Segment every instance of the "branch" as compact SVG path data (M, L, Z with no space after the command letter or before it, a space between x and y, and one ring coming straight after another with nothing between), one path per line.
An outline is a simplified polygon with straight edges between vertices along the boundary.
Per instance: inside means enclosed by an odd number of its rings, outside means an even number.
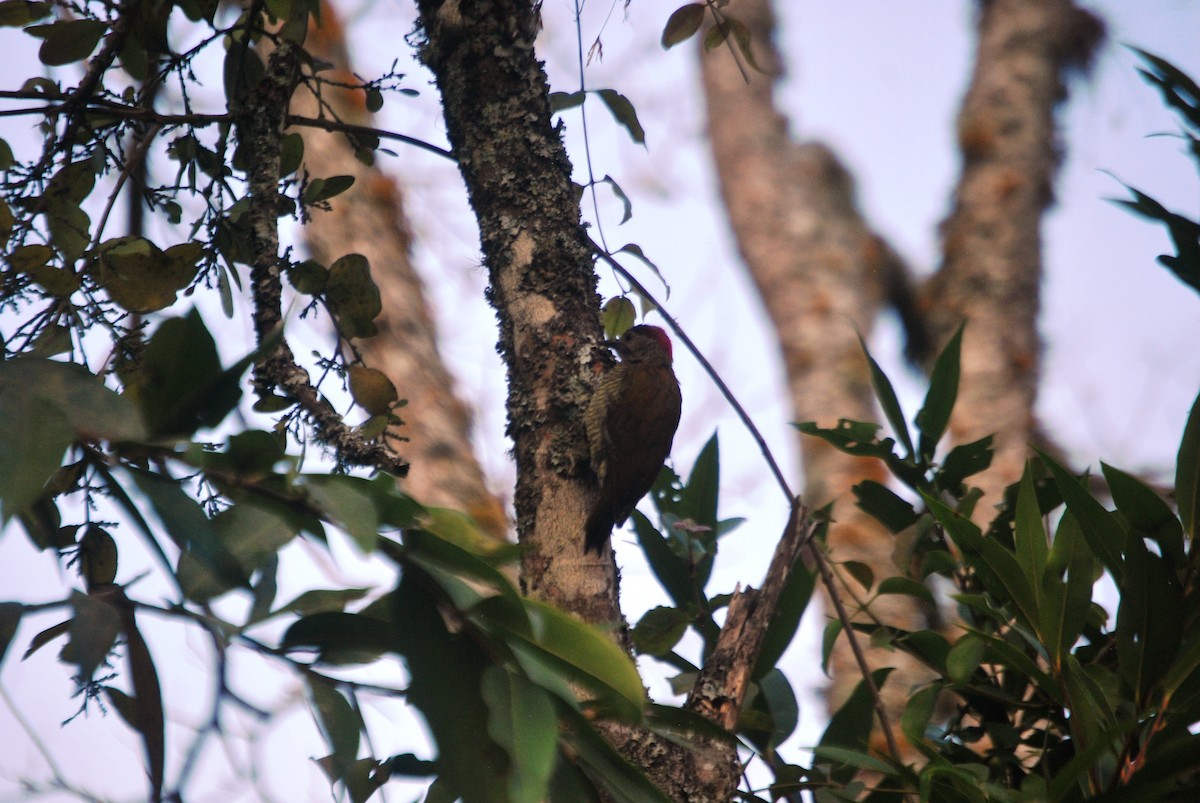
M333 449L340 462L375 468L402 477L408 472L407 463L380 443L369 442L348 425L311 382L307 372L297 364L289 345L279 336L283 324L281 308L282 285L278 227L278 180L282 134L291 97L299 80L299 47L289 42L281 42L268 58L265 75L254 92L247 92L245 105L236 116L242 147L255 154L248 176L250 207L248 215L253 261L251 268L254 325L258 346L270 350L255 366L253 384L260 397L268 396L277 387L296 401L312 423L316 440Z
M778 543L761 589L750 589L735 592L715 647L701 670L685 706L730 731L734 731L767 631L775 612L780 595L787 586L802 550L809 545L816 526L797 497L786 527Z

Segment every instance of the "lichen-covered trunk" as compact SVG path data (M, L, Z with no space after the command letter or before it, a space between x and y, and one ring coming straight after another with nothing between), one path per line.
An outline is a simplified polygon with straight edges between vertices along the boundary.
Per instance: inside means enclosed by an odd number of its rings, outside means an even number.
M958 139L964 162L951 213L943 225L943 265L922 291L923 304L935 343L941 345L964 320L968 321L962 342L960 391L950 431L955 442L966 443L994 433L995 454L990 470L971 479L984 493L974 516L984 525L993 518L1006 486L1020 479L1031 439L1036 436L1034 413L1040 356L1037 321L1042 273L1041 218L1053 199L1052 181L1061 158L1054 109L1066 98L1065 71L1086 66L1104 31L1101 22L1070 0L991 0L981 3L974 71L958 117Z
M517 465L515 500L518 535L523 547L522 582L526 592L597 623L621 623L617 576L610 546L598 557L584 553L583 521L596 496L583 414L599 373L601 332L592 260L570 177L571 169L558 131L551 125L548 84L532 47L540 23L533 3L526 0L483 2L417 0L425 41L420 56L434 74L442 99L447 129L479 226L484 262L490 279L489 296L499 318L501 354L507 366L509 429ZM600 724L608 739L673 799L695 803L728 801L741 773L735 752L722 745L690 750L642 729L609 722ZM613 635L630 650L627 631L619 626Z
M748 25L759 65L770 75L739 69L727 47L701 55L712 149L727 215L748 270L758 288L779 339L795 418L831 426L840 418L877 420L867 366L857 336L869 337L888 286L901 268L890 248L868 228L854 202L853 180L828 147L816 142L797 143L788 136L787 120L774 106L773 85L781 72L780 59L772 44L773 20L768 0L736 0L727 12ZM828 538L833 561L856 560L871 566L877 581L895 573L892 535L854 505L850 487L865 479L886 481L879 461L848 457L814 437L800 440L805 472L804 500L812 509L834 502L833 524ZM866 653L873 664L897 667L882 692L889 711L898 716L909 688L927 676L920 666L900 653L873 650ZM891 594L872 603L872 611L882 622L906 629L927 626L927 613L911 598ZM843 637L833 652L829 700L836 709L862 677ZM846 576L844 592L861 598L863 588Z
M298 126L304 141L304 169L315 179L347 174L356 178L352 188L332 200L328 211L314 210L303 232L311 256L326 266L345 254L358 253L368 258L373 279L381 294L382 312L374 321L380 333L355 343L366 364L385 373L407 403L399 412L405 423L395 432L406 439L395 447L411 465L403 489L424 504L451 508L470 513L486 532L498 538L506 537L507 522L502 502L488 488L471 444L471 412L455 393L453 379L442 360L437 343L437 329L428 305L423 282L412 262L402 191L390 176L356 158L353 134L325 131L312 126ZM309 118L326 117L354 125L373 126L372 116L365 106L365 92L327 85L322 88L321 102L305 87L292 96L291 114ZM321 76L350 86L357 82L344 39L345 33L333 7L323 3L320 26L311 25L306 45L309 52L335 66Z
M599 368L601 331L591 256L571 181L571 167L558 131L552 126L547 80L533 48L540 19L529 1L469 2L420 0L421 58L433 73L441 94L446 128L478 223L483 260L489 276L488 294L499 321L499 349L508 371L508 430L518 471L514 499L518 537L523 547L522 582L527 592L594 622L619 622L615 569L610 550L599 557L583 553L583 522L595 492L582 416Z

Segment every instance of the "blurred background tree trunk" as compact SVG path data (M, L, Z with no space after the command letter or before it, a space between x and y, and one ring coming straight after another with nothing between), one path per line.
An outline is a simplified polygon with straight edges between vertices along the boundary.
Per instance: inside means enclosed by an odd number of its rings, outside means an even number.
M951 426L953 441L966 444L992 434L995 450L991 468L972 480L983 492L975 517L984 527L991 520L1007 486L1019 480L1037 430L1034 414L1042 346L1038 331L1042 261L1041 221L1054 198L1053 181L1063 155L1054 109L1067 98L1066 79L1072 70L1085 72L1105 30L1100 20L1070 0L992 0L980 3L974 70L956 123L962 166L950 213L942 227L943 263L921 291L921 307L936 343L943 343L963 321L967 321L962 347L960 393Z
M393 178L356 157L356 148L350 136L306 126L296 128L304 140L304 168L312 177L355 176L353 187L330 201L330 211L316 212L303 231L311 256L325 266L347 253L366 255L380 292L383 312L375 321L380 334L356 342L366 365L384 372L408 404L397 411L405 424L396 430L406 441L396 446L412 467L403 484L405 491L424 504L468 512L491 536L506 538L509 523L502 501L488 489L485 476L472 448L472 412L456 394L453 379L439 355L436 328L421 280L411 260L411 235L406 220L402 191ZM295 94L290 112L298 116L327 118L370 127L374 121L366 105L365 91L327 87L320 100L303 87ZM344 38L345 32L333 8L324 2L321 12L321 26L311 25L306 45L313 55L333 64L333 80L351 84L357 83Z
M774 106L773 89L785 69L773 42L774 20L769 0L736 0L722 11L749 30L755 64L748 63L731 37L700 57L712 150L730 227L779 338L795 419L832 427L839 418L879 422L858 335L869 341L876 318L890 304L905 325L908 353L921 361L937 352L964 318L970 320L962 351L962 388L952 427L953 440L962 444L999 431L993 468L977 479L989 504L976 509L985 524L1006 486L1019 478L1033 430L1038 354L1036 319L1041 268L1039 226L1059 157L1053 112L1066 95L1064 70L1084 65L1102 33L1101 23L1068 0L1001 0L980 3L976 65L958 126L965 164L944 234L945 263L913 304L912 278L900 257L864 220L856 205L853 179L827 145L790 138L787 118ZM851 487L864 480L885 481L879 462L846 456L816 438L801 438L806 503L814 507L834 503L829 543L832 561L865 563L876 582L897 573L894 536L854 505ZM910 688L928 675L904 654L875 649L867 653L873 665L896 667L883 692L889 710L898 718ZM872 602L872 615L888 625L908 629L936 624L939 613L904 595L888 595ZM835 710L861 679L844 637L840 637L831 659L827 704ZM864 587L843 570L841 577L848 599L863 599Z
M759 72L726 45L702 55L703 75L713 153L726 210L746 267L757 286L779 338L795 420L833 426L839 418L876 420L868 368L857 336L869 339L889 287L905 270L890 247L870 230L856 206L853 179L831 150L820 142L796 142L788 135L788 121L773 103L773 85L783 74L782 60L771 41L775 21L767 0L748 0L730 5L729 14L749 27ZM833 562L857 561L868 566L877 580L893 574L891 534L855 506L849 489L862 479L887 480L879 462L847 456L814 437L800 440L805 476L804 500L813 510L833 502L829 545ZM901 712L909 687L928 677L918 664L902 655L868 652L872 663L897 667L883 690L890 712ZM872 603L873 614L887 624L906 629L924 627L927 614L905 596L891 595ZM838 646L830 664L829 704L836 709L862 677L850 651ZM839 572L849 606L864 598L866 589L845 571Z

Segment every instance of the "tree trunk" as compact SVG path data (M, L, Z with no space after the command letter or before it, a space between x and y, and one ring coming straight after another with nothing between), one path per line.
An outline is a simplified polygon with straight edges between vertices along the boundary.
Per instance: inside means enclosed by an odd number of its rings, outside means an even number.
M990 521L1007 485L1019 480L1028 454L1027 444L1035 437L1034 409L1041 349L1037 328L1041 274L1041 217L1053 199L1052 180L1062 157L1053 111L1067 96L1065 74L1072 68L1085 69L1104 32L1101 21L1069 0L991 0L981 3L974 73L956 124L964 164L950 215L943 225L943 264L921 293L934 341L940 346L963 321L968 321L962 342L960 392L951 425L953 441L964 444L995 433L995 453L991 468L971 481L985 492L974 516L983 525Z
M885 295L905 272L891 248L870 230L855 205L853 180L828 147L816 142L797 143L788 138L786 118L773 105L773 83L782 73L781 60L771 41L774 23L768 0L736 0L727 13L748 26L758 65L769 74L739 68L729 46L701 55L712 147L725 207L740 250L779 336L795 418L831 426L840 418L877 420L868 370L857 335L868 338ZM892 561L893 540L889 532L855 506L849 489L864 479L887 481L879 461L849 457L816 438L801 439L806 481L804 500L812 508L835 503L829 541L832 561L858 561L872 568L876 581L897 573ZM897 667L882 693L890 713L898 717L911 686L929 676L916 662L899 653L870 650L871 664ZM871 603L874 615L885 623L907 629L927 626L927 613L912 598L890 594ZM830 705L836 709L862 677L844 636L835 648L831 663ZM842 572L843 593L861 600L864 589Z
M453 380L438 351L436 326L426 301L423 283L412 263L402 192L390 176L356 158L352 135L329 132L308 125L296 128L304 140L304 168L311 177L355 176L353 187L331 200L329 211L315 211L303 231L311 256L326 266L349 252L367 256L374 280L380 291L383 311L375 321L380 334L355 342L366 365L385 372L407 404L398 411L405 424L396 431L407 441L396 448L410 462L410 473L403 483L404 490L423 503L468 512L491 536L505 538L508 524L502 501L489 491L471 445L471 412L455 393ZM319 99L304 86L292 97L291 114L310 118L325 117L356 125L372 125L363 91L325 85ZM306 46L311 54L334 65L320 77L348 84L358 84L345 45L344 30L332 7L322 4L320 27L311 24Z
M517 473L514 499L518 536L523 548L522 582L526 592L597 623L621 622L614 560L610 548L599 558L583 553L583 520L596 495L582 416L604 359L592 259L571 180L571 168L559 134L551 123L547 79L532 49L540 21L532 3L521 0L476 4L419 0L420 28L426 37L419 54L433 73L441 94L447 133L479 225L484 264L489 274L488 296L497 313L500 332L499 350L508 370L508 433L513 442Z

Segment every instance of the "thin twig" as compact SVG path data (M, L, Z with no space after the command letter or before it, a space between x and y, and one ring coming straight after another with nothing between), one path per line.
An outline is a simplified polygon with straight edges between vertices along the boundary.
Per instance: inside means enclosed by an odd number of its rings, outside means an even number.
M125 165L118 176L115 187L111 193L96 227L96 231L91 244L92 249L98 245L116 200L129 177L144 158L150 146L162 127L161 123L154 123L137 144L136 148L126 161Z
M856 636L851 622L840 595L835 589L835 579L826 558L821 550L810 540L810 552L832 600L858 667L868 690L872 697L874 707L891 754L894 758L899 759L901 754L890 723L890 719L878 687L874 681L870 666Z

